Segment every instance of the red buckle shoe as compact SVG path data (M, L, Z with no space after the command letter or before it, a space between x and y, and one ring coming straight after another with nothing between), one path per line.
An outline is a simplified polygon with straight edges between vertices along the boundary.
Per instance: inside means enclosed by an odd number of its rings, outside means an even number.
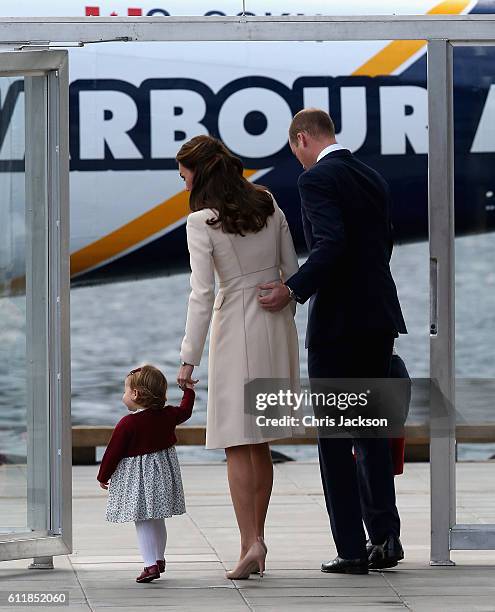
M156 563L158 567L160 574L165 572L166 561L164 560L157 560Z
M136 578L136 582L141 583L146 583L151 581L160 577L160 573L157 565L151 565L153 566L144 567L143 572Z

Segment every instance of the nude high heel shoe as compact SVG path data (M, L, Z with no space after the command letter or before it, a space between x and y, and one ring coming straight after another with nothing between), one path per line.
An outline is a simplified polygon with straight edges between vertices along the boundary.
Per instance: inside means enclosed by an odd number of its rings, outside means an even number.
M237 565L234 570L226 572L226 577L231 580L237 580L249 578L253 565L256 564L259 570L260 577L263 577L263 575L265 564L266 551L259 537L251 546L243 559Z
M253 562L253 563L250 569L250 573L253 574L258 574L259 570L256 562ZM263 538L260 536L258 536L258 539L265 551L266 554L267 552L267 547L265 543Z
M265 551L266 553L267 551L267 547L264 541L263 537L259 536L258 535L258 540L261 544Z

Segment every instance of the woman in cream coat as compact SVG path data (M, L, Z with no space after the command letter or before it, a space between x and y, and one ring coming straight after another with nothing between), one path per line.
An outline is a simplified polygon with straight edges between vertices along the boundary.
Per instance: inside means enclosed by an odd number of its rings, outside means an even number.
M191 269L191 286L184 339L181 348L181 366L177 379L180 386L192 381L193 368L200 363L209 326L211 320L208 366L208 389L206 449L225 448L229 485L241 537L241 551L238 566L226 576L231 579L246 578L258 567L262 576L266 546L263 540L265 519L272 488L273 470L268 442L273 439L291 436L291 428L276 428L271 437L256 424L254 415L244 414L244 384L256 378L287 378L292 391L299 390L299 362L297 333L294 321L295 302L275 313L265 311L258 302L259 285L276 280L285 281L298 270L298 263L287 221L270 193L244 179L242 164L221 142L208 136L197 136L184 145L178 153L179 170L190 194L190 210L186 226ZM215 276L218 282L218 291L215 297Z

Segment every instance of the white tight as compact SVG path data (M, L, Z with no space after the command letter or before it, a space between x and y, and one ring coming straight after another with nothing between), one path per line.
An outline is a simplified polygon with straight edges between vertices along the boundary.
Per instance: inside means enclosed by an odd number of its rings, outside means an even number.
M157 560L164 560L164 554L167 538L167 532L164 519L148 519L146 520L135 521L138 543L145 567L155 565Z

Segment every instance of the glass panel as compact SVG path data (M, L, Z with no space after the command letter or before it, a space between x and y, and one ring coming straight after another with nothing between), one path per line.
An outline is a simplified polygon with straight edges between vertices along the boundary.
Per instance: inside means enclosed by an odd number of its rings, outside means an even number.
M202 42L119 44L103 47L97 61L101 70L112 73L116 54L125 58L125 70L138 72L148 88L145 93L151 104L143 106L137 93L122 93L120 82L89 78L86 49L71 50L72 85L71 184L72 265L74 286L171 273L189 268L184 228L189 203L178 174L175 155L184 142L201 132L218 137L241 159L252 180L268 187L284 210L300 253L306 251L296 179L303 169L287 146L287 132L293 113L304 105L329 109L335 121L339 141L384 176L391 186L394 202L393 221L398 241L423 241L395 247L391 263L409 334L397 341L397 349L414 378L429 376L428 265L426 86L425 56L405 65L400 75L372 76L377 67L367 62L378 53L393 57L397 46L386 41L344 42L305 42L206 43ZM73 425L115 424L122 414L122 375L144 359L163 365L170 382L174 380L190 290L188 273L174 278L134 281L119 285L85 287L72 292ZM118 241L107 239L111 231L121 236L143 215L150 214L160 201L164 211L145 241L125 233L128 251L119 250ZM207 343L200 367L195 370L198 382L196 407L189 424L206 424ZM299 331L301 376L307 378L307 352L304 346L308 304L297 308L296 321ZM146 131L129 130L124 141L115 140L119 121L134 121L135 108ZM224 457L192 447L179 447L178 452L203 460ZM412 420L425 421L427 402L413 395ZM290 448L289 456L317 458L315 444ZM139 325L139 348L126 330ZM170 401L181 399L176 386L170 385ZM135 312L148 312L142 321L136 322ZM115 189L115 176L127 188ZM134 308L125 308L131 292ZM166 327L161 323L164 310L168 313ZM196 11L197 5L188 5L184 11ZM118 348L101 352L101 346ZM416 54L418 45L407 46ZM182 79L186 65L188 80ZM152 146L142 146L148 139Z
M41 181L45 172L46 148L42 120L40 129L32 130L33 122L25 122L25 90L28 80L21 77L0 77L0 213L2 221L0 225L0 511L0 540L8 540L10 535L35 531L46 531L48 508L48 449L46 361L47 334L46 309L47 263L45 215L46 199L29 187L24 159L25 143L29 143L30 158L26 163L31 177L41 169ZM37 81L45 81L40 76Z
M2 223L0 227L0 279L1 287L0 310L0 374L2 381L0 396L0 493L1 497L0 514L0 529L2 533L16 530L25 531L27 527L27 491L26 468L27 447L26 340L26 305L25 284L26 264L25 199L24 148L25 136L23 78L0 78L1 106L1 133L3 137L0 143L0 202Z
M456 296L455 300L456 318L456 404L457 424L471 427L471 436L485 436L487 441L482 444L464 439L457 443L457 523L495 523L495 510L486 503L486 491L495 481L495 463L487 461L495 456L495 437L486 436L495 425L494 399L495 395L495 275L493 268L495 257L495 185L493 169L495 164L495 133L494 128L495 92L493 64L495 57L495 47L463 47L454 49L455 161L455 211L456 233L455 250ZM465 464L466 460L482 462L475 464Z

